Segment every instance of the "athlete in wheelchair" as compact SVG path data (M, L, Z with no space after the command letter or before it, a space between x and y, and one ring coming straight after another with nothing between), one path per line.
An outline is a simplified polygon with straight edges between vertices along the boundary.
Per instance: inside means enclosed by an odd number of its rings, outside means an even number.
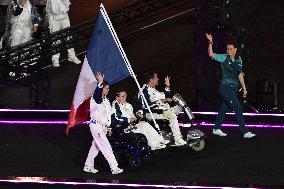
M147 72L144 76L144 81L145 83L142 88L142 94L139 94L139 98L143 108L145 112L145 116L147 120L153 120L153 118L159 122L163 122L164 124L159 125L163 127L161 132L165 138L170 139L172 134L174 143L173 146L182 146L187 145L197 151L202 150L205 144L204 139L205 135L199 130L193 127L192 121L194 118L193 114L182 97L178 94L172 95L170 88L170 77L167 76L165 79L165 84L166 86L164 92L159 92L155 87L159 84L159 79L157 73L153 72ZM191 126L187 134L187 141L184 140L179 127L177 115L183 110L187 116ZM152 112L152 117L148 110L147 104ZM165 126L165 122L170 128L170 132ZM171 103L174 106L170 106ZM147 103L146 105L145 100Z
M112 118L112 138L111 142L113 146L114 151L120 154L120 158L118 159L128 160L130 166L136 166L141 163L141 159L147 159L150 154L150 150L155 150L165 148L167 143L170 141L165 140L149 123L144 121L139 121L142 116L140 111L134 116L133 109L132 105L126 102L127 94L124 89L119 89L116 93L116 98L112 104L113 111Z

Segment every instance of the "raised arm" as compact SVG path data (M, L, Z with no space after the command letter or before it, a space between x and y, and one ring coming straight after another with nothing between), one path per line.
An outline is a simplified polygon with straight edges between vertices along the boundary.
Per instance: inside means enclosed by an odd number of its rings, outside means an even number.
M93 98L97 104L101 104L102 102L102 98L103 84L102 84L104 79L104 75L101 73L97 73L96 78L98 82L98 83L93 95Z
M214 56L214 54L212 46L213 44L213 38L211 34L207 34L206 32L206 36L209 42L208 50L208 54L212 59Z
M172 98L171 100L172 96L170 88L170 78L171 77L167 76L165 78L165 83L166 87L164 92L165 94L165 99L161 101L165 103L167 102L171 102L172 100Z

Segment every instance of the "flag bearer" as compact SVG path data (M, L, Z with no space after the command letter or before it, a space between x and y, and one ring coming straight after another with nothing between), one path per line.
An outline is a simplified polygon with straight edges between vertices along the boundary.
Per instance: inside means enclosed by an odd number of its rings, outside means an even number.
M108 131L110 135L112 130L107 130L111 123L111 117L112 109L109 101L107 98L109 91L109 84L103 80L105 75L98 73L97 77L98 85L92 97L90 103L90 116L91 118L89 126L93 139L92 144L90 149L83 169L85 172L96 173L99 171L94 168L94 159L98 154L101 151L108 163L110 167L112 174L118 174L123 172L123 169L118 168L118 164L113 152L112 148L106 136Z

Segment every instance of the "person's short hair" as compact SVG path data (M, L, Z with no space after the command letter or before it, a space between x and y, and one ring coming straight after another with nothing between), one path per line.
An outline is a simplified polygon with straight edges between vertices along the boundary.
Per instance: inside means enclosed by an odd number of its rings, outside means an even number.
M104 80L102 83L103 89L106 85L110 85L109 82L108 82Z
M236 42L232 40L229 40L229 42L228 40L226 44L229 45L233 45L235 47L233 48L238 48L238 46Z
M226 44L229 45L233 45L235 49L236 47L238 49L238 48L238 44L233 40L229 40L229 42L228 40ZM240 58L240 51L238 50L237 51L235 58L238 59Z
M105 81L102 81L101 86L102 84L102 89L106 86L109 85L110 85L107 81L103 80ZM97 91L94 91L92 99L93 98L95 101L96 97L95 96L97 95L96 92ZM101 92L101 94L103 94L103 89Z
M146 85L150 80L151 79L153 79L155 75L156 74L158 73L153 71L149 71L147 72L143 75L143 81Z
M115 96L118 97L119 96L121 92L125 92L127 91L122 88L119 88L115 90Z

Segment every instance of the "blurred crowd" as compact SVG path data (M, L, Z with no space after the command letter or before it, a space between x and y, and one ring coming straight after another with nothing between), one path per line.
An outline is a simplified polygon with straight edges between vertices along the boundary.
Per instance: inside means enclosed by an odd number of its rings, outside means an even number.
M14 47L21 44L28 42L33 39L36 39L49 34L62 30L62 29L70 27L70 22L68 14L70 6L71 5L70 0L5 0L1 2L0 13L0 36L1 38L0 49L6 47ZM77 64L80 64L81 62L76 56L75 52L73 48L68 49L68 60ZM60 54L56 54L52 56L52 63L54 67L59 67L59 60Z

